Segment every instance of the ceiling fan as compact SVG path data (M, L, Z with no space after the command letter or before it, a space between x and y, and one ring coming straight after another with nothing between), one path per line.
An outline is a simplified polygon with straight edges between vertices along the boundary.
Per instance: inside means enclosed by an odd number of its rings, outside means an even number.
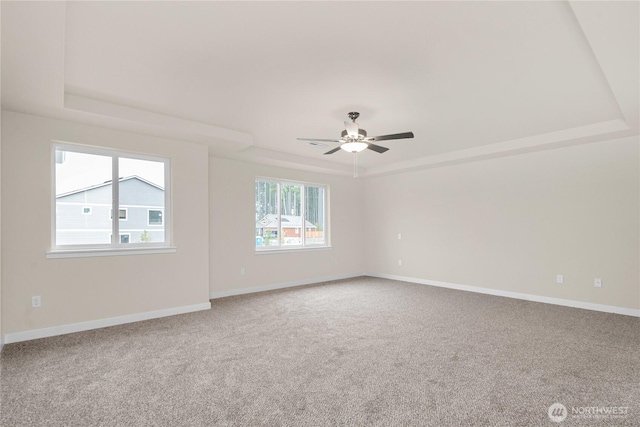
M388 148L374 144L373 141L377 141L414 138L413 132L408 132L378 136L367 136L366 130L360 128L356 120L361 115L357 112L349 112L348 115L352 122L345 121L345 130L343 130L339 139L296 138L302 141L308 141L312 143L323 142L331 142L340 143L339 146L323 154L333 154L341 149L353 153L357 153L366 149L369 149L378 153L388 152Z

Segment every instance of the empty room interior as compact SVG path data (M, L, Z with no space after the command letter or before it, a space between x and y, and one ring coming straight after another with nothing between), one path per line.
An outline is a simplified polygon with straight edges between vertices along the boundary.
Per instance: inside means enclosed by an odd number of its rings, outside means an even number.
M1 1L0 238L0 424L8 426L277 426L640 425L640 1L616 1L146 2Z

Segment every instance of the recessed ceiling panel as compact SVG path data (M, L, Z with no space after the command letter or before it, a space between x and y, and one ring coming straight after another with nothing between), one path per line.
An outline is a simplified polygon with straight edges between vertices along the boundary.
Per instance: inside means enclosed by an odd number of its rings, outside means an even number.
M348 111L360 111L359 125L373 135L413 131L415 139L388 142L388 153L364 152L359 159L361 166L370 167L590 125L622 117L606 79L568 3L562 2L104 2L71 2L67 4L65 54L65 85L130 106L253 134L255 147L348 164L352 159L346 152L324 157L318 149L295 139L299 137L339 138Z

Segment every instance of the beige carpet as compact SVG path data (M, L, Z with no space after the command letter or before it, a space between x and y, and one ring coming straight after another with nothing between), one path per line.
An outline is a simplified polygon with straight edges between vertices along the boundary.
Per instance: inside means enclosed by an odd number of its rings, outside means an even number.
M1 359L2 426L421 426L488 425L492 426L597 425L640 425L640 319L372 278L358 279L215 300L212 310L4 346ZM570 413L561 424L552 423L547 411L553 403L562 403ZM617 415L601 413L615 406Z

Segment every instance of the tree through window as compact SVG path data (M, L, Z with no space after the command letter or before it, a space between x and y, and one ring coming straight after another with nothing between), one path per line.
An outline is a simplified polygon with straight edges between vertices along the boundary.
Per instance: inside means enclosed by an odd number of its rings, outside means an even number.
M327 187L323 185L318 185L289 182L258 178L255 182L256 250L265 250L283 248L328 246L327 219Z

